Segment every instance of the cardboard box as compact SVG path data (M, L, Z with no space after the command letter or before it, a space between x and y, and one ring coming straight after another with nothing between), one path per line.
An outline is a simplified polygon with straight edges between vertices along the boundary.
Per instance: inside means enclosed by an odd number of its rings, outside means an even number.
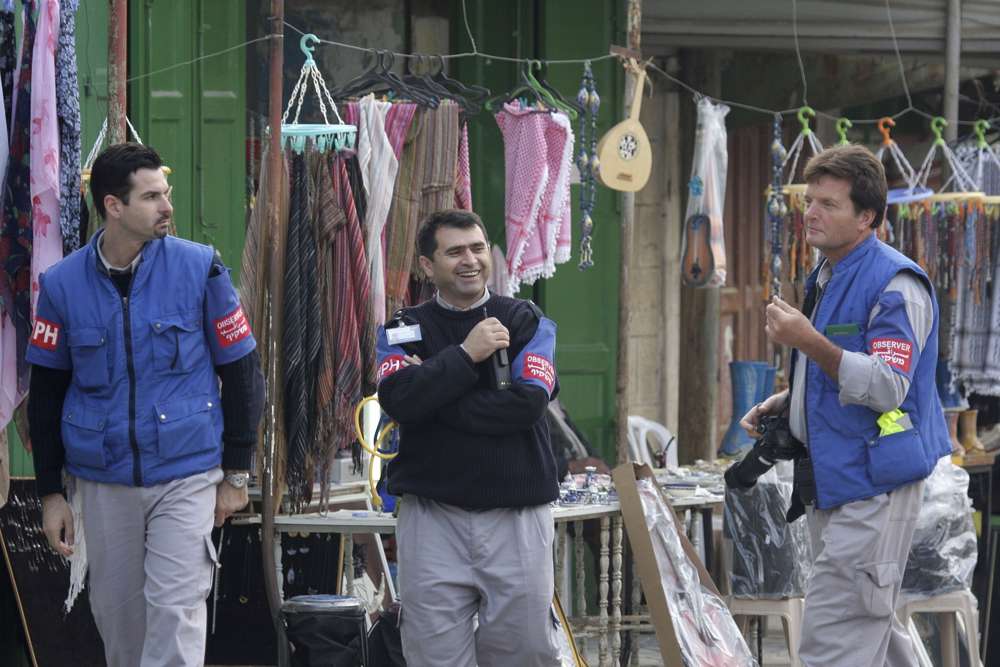
M623 519L636 564L642 587L656 634L664 664L679 667L685 665L673 618L662 583L660 569L653 546L653 540L648 529L637 484L638 480L649 479L656 485L654 474L650 466L627 463L614 469L613 478L619 497ZM685 555L697 571L702 586L721 599L720 593L684 532L683 526L662 490L657 486L660 496L670 511ZM730 615L727 621L735 635L734 639L742 643L751 664L756 664Z

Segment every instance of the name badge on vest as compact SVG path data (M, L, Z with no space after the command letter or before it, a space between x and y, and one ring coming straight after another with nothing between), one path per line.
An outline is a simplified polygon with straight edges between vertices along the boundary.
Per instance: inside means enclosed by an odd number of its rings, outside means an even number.
M391 345L398 345L420 341L422 340L421 330L419 324L400 326L386 330L387 341Z

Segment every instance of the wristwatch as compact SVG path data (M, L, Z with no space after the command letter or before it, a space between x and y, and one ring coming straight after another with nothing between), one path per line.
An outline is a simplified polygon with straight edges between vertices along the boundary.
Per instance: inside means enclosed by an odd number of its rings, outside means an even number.
M224 481L236 489L242 489L247 486L249 479L249 472L243 471L241 472L227 472L224 477Z

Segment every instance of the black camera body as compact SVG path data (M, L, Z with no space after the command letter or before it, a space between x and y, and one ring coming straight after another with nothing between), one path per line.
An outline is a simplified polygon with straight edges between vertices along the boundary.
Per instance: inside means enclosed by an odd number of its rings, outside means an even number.
M731 488L748 489L754 486L758 478L772 468L778 460L796 460L806 455L806 450L803 444L792 436L788 419L781 416L770 415L761 418L756 429L761 436L743 459L731 466L724 475L726 485Z

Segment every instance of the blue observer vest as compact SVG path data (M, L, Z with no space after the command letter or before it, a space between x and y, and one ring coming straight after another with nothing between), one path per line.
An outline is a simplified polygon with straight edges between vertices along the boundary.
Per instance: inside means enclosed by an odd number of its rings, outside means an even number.
M110 279L99 266L95 248L96 239L48 270L44 276L28 361L56 368L72 368L73 378L64 402L61 430L69 473L92 481L145 487L200 473L221 464L223 420L219 397L219 382L213 366L235 360L252 350L255 344L226 271L210 277L214 251L210 247L169 236L146 244L127 299L123 299Z
M838 385L815 364L807 362L805 400L807 438L815 475L818 509L830 509L852 501L876 496L928 476L940 458L950 453L950 441L935 382L938 353L938 308L932 285L925 273L917 264L871 235L833 268L833 274L818 302L813 318L815 328L844 350L879 355L911 379L910 389L900 409L910 416L914 429L880 438L880 429L875 423L880 414L863 405L840 405ZM882 292L896 274L905 270L915 273L931 291L934 313L933 325L923 350L918 353L900 294ZM873 328L869 329L869 315L877 302L882 308ZM808 278L806 290L815 290L818 270Z

